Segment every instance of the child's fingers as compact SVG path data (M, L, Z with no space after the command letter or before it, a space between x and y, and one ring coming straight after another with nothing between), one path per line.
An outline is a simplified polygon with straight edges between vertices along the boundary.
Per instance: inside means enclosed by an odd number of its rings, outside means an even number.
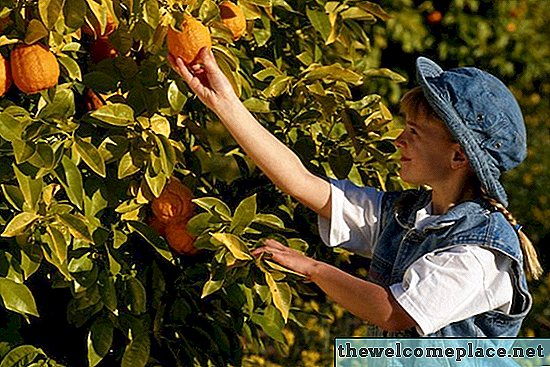
M279 250L286 250L289 248L278 241L273 239L267 239L264 241L264 245L271 248Z

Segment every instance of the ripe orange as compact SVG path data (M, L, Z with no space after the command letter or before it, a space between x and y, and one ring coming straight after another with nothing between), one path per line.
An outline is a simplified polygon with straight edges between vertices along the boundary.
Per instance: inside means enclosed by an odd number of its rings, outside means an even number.
M147 224L158 233L163 236L165 236L166 232L165 233L166 227L166 223L161 222L159 219L153 216L153 217L148 220Z
M54 54L42 44L37 43L30 45L19 45L12 51L10 59L11 65L12 77L15 84L21 91L27 94L35 93L52 87L57 84L60 73L59 65Z
M224 1L219 5L220 15L223 23L226 27L230 29L233 35L233 40L235 41L241 38L241 36L245 33L246 29L246 20L243 12L241 8L237 5L229 1Z
M176 178L172 177L169 182L165 187L159 197L154 199L151 206L154 216L163 223L168 223L174 221L180 221L189 219L193 213L192 192Z
M165 233L165 237L169 245L173 250L179 254L186 255L190 255L194 254L199 251L193 245L194 241L194 237L187 231L185 225L187 224L183 221L178 221L170 223L166 226Z
M176 57L180 57L185 64L190 64L193 62L200 62L203 60L196 60L199 52L203 47L211 48L212 45L210 33L208 27L204 26L201 22L190 15L185 14L181 26L181 32L174 29L170 26L167 32L167 45L169 53Z
M118 51L107 37L100 37L93 42L90 47L90 55L93 63L97 63L105 59L110 58L114 58L118 55Z
M93 90L89 88L87 88L85 93L84 96L84 105L87 111L94 111L101 107L105 104L104 102L98 94Z
M428 23L432 25L434 25L439 24L442 20L443 16L441 12L437 10L436 10L427 15L427 19Z
M12 83L12 80L9 61L6 59L1 55L0 56L0 97L6 94Z

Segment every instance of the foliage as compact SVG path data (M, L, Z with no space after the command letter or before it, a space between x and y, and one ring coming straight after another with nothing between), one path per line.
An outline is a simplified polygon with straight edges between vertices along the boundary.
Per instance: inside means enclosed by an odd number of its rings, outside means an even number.
M402 187L394 175L397 165L391 140L400 132L378 94L361 94L361 87L372 78L403 79L388 69L373 68L367 63L371 48L365 26L389 18L380 7L367 1L329 2L324 1L240 0L247 20L247 34L237 42L220 20L217 2L210 0L184 1L76 0L2 1L0 11L4 28L0 41L0 52L7 56L18 43L44 43L54 52L62 70L57 87L27 96L13 87L0 102L0 177L1 189L0 295L3 307L0 317L6 321L1 334L12 342L30 342L66 364L139 366L152 365L242 365L244 354L272 344L279 355L289 354L289 338L284 326L299 328L319 310L300 311L307 290L301 286L302 277L263 258L255 259L249 253L265 237L274 236L293 247L307 251L309 241L318 242L311 217L290 198L276 191L218 124L217 119L191 93L166 61L166 26L179 22L186 11L211 28L215 57L248 108L257 115L261 123L300 155L305 164L316 173L389 189ZM193 257L177 256L146 222L152 199L160 195L168 179L174 175L192 189L199 211L187 224L201 253ZM83 33L85 26L96 31Z

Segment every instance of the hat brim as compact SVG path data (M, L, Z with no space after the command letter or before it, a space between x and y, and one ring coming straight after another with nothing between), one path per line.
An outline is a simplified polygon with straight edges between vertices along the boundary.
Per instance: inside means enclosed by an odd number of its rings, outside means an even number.
M468 158L471 165L487 194L496 199L506 207L508 203L507 195L503 186L499 181L500 171L495 165L491 163L493 159L485 150L480 147L480 143L466 126L452 105L451 102L443 98L446 93L429 81L429 78L434 78L439 76L445 71L431 60L424 57L418 57L416 65L417 79L429 104L443 121L444 121L453 135L459 142Z

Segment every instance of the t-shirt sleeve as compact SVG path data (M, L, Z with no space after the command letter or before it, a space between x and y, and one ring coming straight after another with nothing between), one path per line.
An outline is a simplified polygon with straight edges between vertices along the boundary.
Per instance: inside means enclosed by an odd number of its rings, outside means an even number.
M318 225L321 238L326 245L330 247L340 246L360 255L371 257L379 231L381 204L383 192L371 187L360 187L347 180L330 180L331 186L331 219L318 216Z
M503 254L481 247L473 245L455 246L448 250L425 255L413 263L406 271L402 282L390 286L390 290L397 301L416 322L418 332L422 335L427 335L437 331L448 324L466 319L470 317L487 311L497 309L506 313L510 311L513 294L513 289L510 273L510 259Z

